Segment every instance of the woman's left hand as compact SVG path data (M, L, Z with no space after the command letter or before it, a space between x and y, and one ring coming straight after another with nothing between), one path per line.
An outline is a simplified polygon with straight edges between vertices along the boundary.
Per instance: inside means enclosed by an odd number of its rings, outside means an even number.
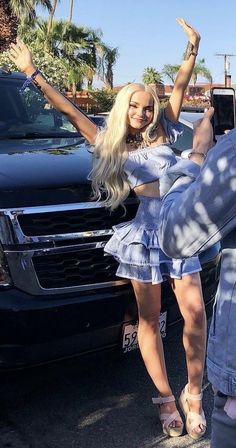
M176 18L177 21L184 31L187 34L189 42L195 45L199 43L201 37L197 30L196 30L182 18Z
M202 153L206 155L209 150L214 146L213 137L213 129L211 121L212 118L214 113L214 109L215 108L211 107L209 109L204 112L204 114L203 118L198 120L194 122L193 137L193 152L198 152Z

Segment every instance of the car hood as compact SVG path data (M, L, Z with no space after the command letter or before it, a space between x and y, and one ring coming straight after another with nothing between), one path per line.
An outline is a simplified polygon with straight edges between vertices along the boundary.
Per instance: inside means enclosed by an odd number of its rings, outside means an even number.
M84 144L74 145L47 149L12 151L8 153L0 154L0 190L8 190L26 188L42 188L61 187L73 184L79 184L88 183L87 178L89 172L92 166L92 155L88 152L89 147Z

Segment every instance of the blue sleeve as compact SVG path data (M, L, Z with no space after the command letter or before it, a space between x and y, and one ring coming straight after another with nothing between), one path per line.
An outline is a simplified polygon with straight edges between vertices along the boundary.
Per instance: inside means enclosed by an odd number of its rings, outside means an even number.
M188 159L184 159L178 158L176 164L171 166L168 170L167 174L173 175L177 177L182 176L187 176L195 180L199 174L200 172L200 165L197 164Z
M160 118L160 122L163 127L169 142L171 144L175 143L179 137L183 134L183 127L182 123L178 122L173 122L166 118L165 113L165 109L162 109L161 112Z
M128 157L126 161L125 160L124 170L127 177L128 182L132 190L137 184L137 164L133 159Z
M195 163L185 159L177 159L176 164L171 166L167 171L167 172L162 175L160 179L160 196L161 198L166 195L172 186L176 181L178 178L183 176L189 178L187 179L195 180L199 174L200 172L200 167L199 165Z
M235 198L236 190L236 129L220 138L214 148L210 150L197 178L185 176L180 177L175 183L163 200L160 215L159 240L162 250L170 256L175 258L188 257L208 248L212 245L228 235L234 230L235 236L236 222L236 202Z

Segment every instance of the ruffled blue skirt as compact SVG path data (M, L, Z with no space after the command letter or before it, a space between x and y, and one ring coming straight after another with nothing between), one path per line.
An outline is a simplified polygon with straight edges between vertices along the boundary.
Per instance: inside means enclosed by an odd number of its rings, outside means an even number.
M158 222L161 203L161 199L143 196L139 196L140 203L135 218L129 222L125 222L113 227L114 233L105 246L104 251L114 256L119 263L119 266L116 275L120 277L137 280L143 282L155 284L161 283L169 277L180 279L184 275L201 271L201 265L197 256L185 259L174 259L169 257L161 250L158 240Z

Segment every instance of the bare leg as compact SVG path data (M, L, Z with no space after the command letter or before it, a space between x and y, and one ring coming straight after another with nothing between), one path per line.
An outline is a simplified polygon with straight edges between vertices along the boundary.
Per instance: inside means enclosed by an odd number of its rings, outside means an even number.
M140 349L145 365L150 376L160 395L164 397L172 395L172 392L168 381L164 357L162 340L159 329L159 320L161 305L161 285L153 285L150 283L142 283L132 279L132 283L136 297L139 315L138 340ZM161 404L162 413L173 413L176 409L175 402ZM181 420L175 420L169 425L173 427L181 427Z
M184 276L181 280L171 279L171 283L179 305L181 313L184 319L183 344L185 349L188 377L189 393L196 395L201 392L205 360L206 340L206 317L204 303L202 293L200 275L198 273ZM200 414L202 410L202 405L201 401L188 400L190 410ZM199 425L194 431L199 432L203 430L202 425Z

